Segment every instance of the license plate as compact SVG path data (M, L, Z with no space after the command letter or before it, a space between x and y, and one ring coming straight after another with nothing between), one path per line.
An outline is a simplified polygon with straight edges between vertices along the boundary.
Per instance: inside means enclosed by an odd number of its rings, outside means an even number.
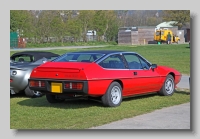
M51 83L51 92L56 93L62 93L62 83Z

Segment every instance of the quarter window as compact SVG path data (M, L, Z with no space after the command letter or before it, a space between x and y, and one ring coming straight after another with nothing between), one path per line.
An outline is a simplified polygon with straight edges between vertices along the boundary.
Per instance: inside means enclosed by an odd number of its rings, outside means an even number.
M99 65L104 68L115 69L125 69L125 68L124 64L120 55L112 55L110 56L101 62L100 61Z

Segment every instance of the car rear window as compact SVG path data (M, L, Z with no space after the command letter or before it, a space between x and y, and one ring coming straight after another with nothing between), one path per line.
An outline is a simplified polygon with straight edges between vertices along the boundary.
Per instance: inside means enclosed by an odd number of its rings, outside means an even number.
M69 54L65 54L61 56L54 60L52 61L57 62L93 62L97 60L98 59L103 56L103 54L91 53L67 53Z

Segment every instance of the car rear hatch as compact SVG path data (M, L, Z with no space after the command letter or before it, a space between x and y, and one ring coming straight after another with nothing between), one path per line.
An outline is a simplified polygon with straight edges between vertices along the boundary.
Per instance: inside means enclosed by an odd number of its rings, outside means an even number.
M32 71L30 78L38 78L59 79L63 79L72 80L70 79L77 80L85 80L87 79L85 73L84 74L84 69L88 67L91 63L75 62L48 62L44 64L40 66L39 66Z

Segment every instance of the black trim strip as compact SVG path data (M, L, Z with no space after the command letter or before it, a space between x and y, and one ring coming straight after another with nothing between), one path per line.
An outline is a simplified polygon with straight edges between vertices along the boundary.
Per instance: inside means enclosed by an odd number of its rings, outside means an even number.
M40 79L36 78L38 79L30 78L32 79L28 79L28 82L30 82L30 80L34 80L36 81L40 80L41 81L45 81L45 87L30 87L30 84L29 87L30 89L36 91L40 91L44 93L51 93L51 83L53 82L58 83L62 83L62 85L63 93L55 93L59 95L60 94L72 94L70 93L86 95L88 94L88 81L84 80L58 80L52 79L54 80L50 79ZM82 90L70 89L65 89L65 87L64 86L65 82L79 82L83 83L83 88Z

